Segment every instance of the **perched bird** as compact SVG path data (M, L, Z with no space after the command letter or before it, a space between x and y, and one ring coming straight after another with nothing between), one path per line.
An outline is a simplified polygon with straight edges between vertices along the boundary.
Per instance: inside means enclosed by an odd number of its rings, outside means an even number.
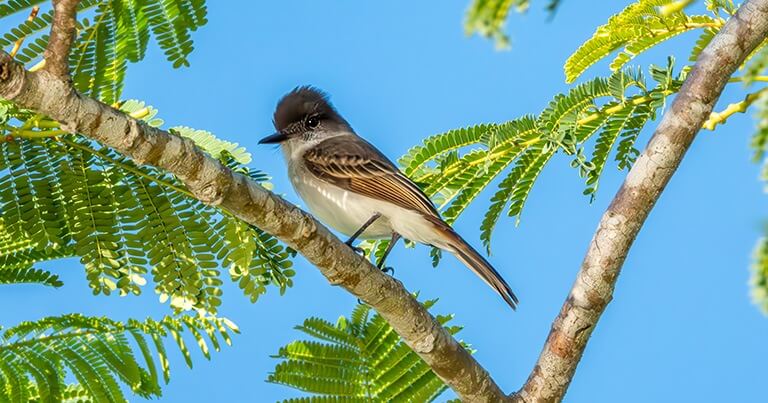
M296 191L313 214L323 222L350 237L346 243L351 247L355 239L391 239L388 248L377 265L381 270L386 257L400 237L439 248L453 254L490 286L514 309L519 302L506 282L481 254L474 249L442 219L430 199L381 152L358 135L330 103L326 94L312 87L304 86L292 90L279 101L274 116L275 133L261 140L259 144L280 144L288 167L289 177Z

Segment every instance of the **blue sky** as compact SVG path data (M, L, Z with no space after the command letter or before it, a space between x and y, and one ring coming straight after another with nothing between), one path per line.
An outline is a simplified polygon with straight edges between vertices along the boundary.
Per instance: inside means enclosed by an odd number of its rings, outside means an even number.
M428 135L467 125L508 120L529 113L538 113L555 94L567 89L561 67L569 54L627 1L564 1L554 21L547 23L542 1L535 1L527 17L511 16L512 50L497 53L489 41L465 37L461 24L468 0L370 2L294 0L277 2L209 1L209 24L196 33L191 68L173 71L156 49L144 63L130 67L125 97L142 99L157 107L168 124L205 129L247 147L254 154L253 166L273 174L276 191L299 203L288 182L280 153L272 147L257 146L257 140L272 131L271 116L278 97L297 85L312 84L324 89L356 130L394 159ZM747 146L754 126L750 116L738 115L715 132L702 132L648 220L626 262L613 300L595 331L569 391L567 402L752 401L764 393L764 366L768 351L768 320L749 302L748 285L750 255L765 216L765 196ZM435 312L456 314L455 323L466 326L459 335L477 350L476 356L506 392L516 390L526 379L573 281L598 220L625 175L613 166L606 170L597 199L591 204L582 194L583 182L562 156L549 163L533 190L518 228L511 219L502 221L495 234L491 261L508 280L522 301L516 313L453 258L446 258L437 270L431 267L427 248L396 249L389 261L406 287L428 298L441 297ZM312 314L332 320L350 311L357 301L343 290L329 285L317 270L299 258L295 286L282 297L272 291L254 305L227 283L221 313L238 323L244 333L208 363L197 353L192 371L185 368L180 354L171 355L172 381L163 391L168 402L271 401L299 395L294 390L263 382L276 361L268 357L282 345L301 335L291 328ZM42 265L61 274L66 286L57 290L31 286L5 287L0 295L0 323L8 325L49 315L76 312L122 319L168 314L148 285L142 297L93 297L88 289L82 267L74 259ZM457 230L479 247L479 224L492 192L485 192L456 223ZM677 54L682 64L696 34L684 36L638 59L639 64L664 63L667 54ZM607 74L605 62L588 70L586 77ZM728 89L723 101L738 100L739 88ZM646 130L638 145L644 145L651 131Z

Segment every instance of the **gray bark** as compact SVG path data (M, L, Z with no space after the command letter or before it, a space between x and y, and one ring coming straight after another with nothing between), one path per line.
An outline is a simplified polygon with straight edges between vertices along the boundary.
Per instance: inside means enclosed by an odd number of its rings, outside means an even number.
M679 165L695 136L707 119L729 78L745 59L768 35L768 0L749 0L744 3L700 55L684 84L654 133L647 147L632 168L620 189L602 218L594 235L574 285L553 325L537 363L524 386L512 399L522 402L549 402L562 400L597 322L610 301L622 266L633 242L651 210Z
M234 173L197 148L192 141L149 126L95 100L81 96L71 87L65 62L72 40L72 27L77 0L56 0L51 40L45 54L47 67L39 72L29 72L0 50L0 96L59 121L65 130L82 134L112 148L142 164L151 165L175 174L195 197L205 203L225 209L245 221L275 236L298 251L320 270L331 284L341 286L376 309L404 340L463 401L560 401L564 395L592 331L611 298L618 274L631 245L655 202L673 174L702 124L706 120L730 75L768 33L768 0L748 0L702 53L689 77L599 224L573 288L553 326L537 364L523 388L513 396L505 396L484 368L444 330L398 281L384 274L354 252L308 214L240 174Z
M131 158L137 163L157 167L176 175L196 198L203 202L226 210L243 220L275 236L299 252L318 268L331 284L340 286L376 309L411 348L431 367L433 371L465 401L500 401L507 398L487 372L424 308L398 281L385 274L354 252L311 216L243 175L233 172L197 148L192 141L149 126L109 106L78 94L71 85L65 63L71 42L71 28L77 1L58 0L54 2L56 12L62 11L71 14L55 16L49 46L46 52L46 68L36 72L27 71L6 53L0 50L0 97L13 101L21 106L46 115L60 122L62 129L74 133L79 133L110 147Z

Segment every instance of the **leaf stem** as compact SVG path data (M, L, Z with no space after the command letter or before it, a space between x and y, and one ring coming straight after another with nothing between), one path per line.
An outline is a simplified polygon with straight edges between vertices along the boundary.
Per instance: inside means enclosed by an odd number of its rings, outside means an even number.
M148 174L137 167L126 164L101 152L79 143L62 137L61 141L70 146L77 149L88 152L97 157L111 163L121 167L123 169L143 178L153 181L163 186L174 190L189 197L194 198L194 195L186 189L180 187L169 182Z
M13 59L20 49L26 37L27 36L22 36L15 42L13 47L9 54ZM36 18L39 11L39 6L33 6L26 22L32 22Z
M708 130L714 130L719 125L724 124L729 117L737 113L743 113L764 93L768 92L768 87L765 87L753 93L747 94L743 100L739 102L729 104L727 107L720 112L712 112L706 122L701 127Z
M757 76L749 78L741 76L736 76L738 77L733 77L729 79L728 83L743 82L747 81L752 82L768 82L768 76Z

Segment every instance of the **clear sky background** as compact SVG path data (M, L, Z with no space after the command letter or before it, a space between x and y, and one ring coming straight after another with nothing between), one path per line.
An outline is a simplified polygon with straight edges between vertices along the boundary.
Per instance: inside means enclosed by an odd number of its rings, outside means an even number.
M279 97L297 85L313 84L329 92L335 104L356 130L394 160L428 135L483 122L499 122L542 110L556 93L566 90L562 66L568 55L628 1L564 1L553 22L547 22L543 1L535 1L528 16L511 15L512 50L498 53L489 40L465 37L461 23L469 0L440 0L369 2L300 0L264 2L210 0L208 25L196 32L191 68L174 71L155 48L144 62L129 69L125 98L140 98L157 107L168 124L205 129L247 147L254 155L252 166L273 174L275 189L300 204L288 182L281 155L275 148L256 145L259 138L272 132L272 111ZM766 199L747 146L754 127L750 116L738 115L717 131L701 133L642 230L626 262L612 302L595 331L566 398L573 402L687 402L755 401L764 396L768 321L748 299L749 259L764 219ZM476 357L506 392L520 388L534 365L552 322L568 292L599 219L625 175L610 164L594 204L581 194L584 183L561 155L550 162L535 186L517 229L513 220L503 218L495 234L491 261L510 282L522 302L516 313L452 257L446 257L437 269L431 268L427 247L395 250L389 261L405 286L427 298L441 297L435 312L456 314L455 323L466 326L459 335L477 350ZM298 258L295 285L281 298L274 289L253 305L227 280L221 314L237 322L244 333L234 338L234 346L214 355L209 363L195 350L194 370L188 370L177 351L172 352L171 383L163 389L165 402L272 401L300 394L288 388L263 382L276 361L268 356L301 334L291 328L313 314L331 320L349 313L357 301L343 290L329 285L316 269ZM92 297L79 262L70 259L42 265L60 274L66 285L58 290L34 286L3 287L0 297L0 323L7 326L49 315L78 312L115 318L159 316L170 312L147 285L142 297ZM455 224L458 231L479 248L479 224L493 190L484 193ZM697 34L688 34L640 58L638 62L664 64L667 53L677 53L682 64ZM585 77L608 74L605 62L589 70ZM729 91L721 102L737 100L737 91ZM647 129L637 145L644 146L651 131Z

